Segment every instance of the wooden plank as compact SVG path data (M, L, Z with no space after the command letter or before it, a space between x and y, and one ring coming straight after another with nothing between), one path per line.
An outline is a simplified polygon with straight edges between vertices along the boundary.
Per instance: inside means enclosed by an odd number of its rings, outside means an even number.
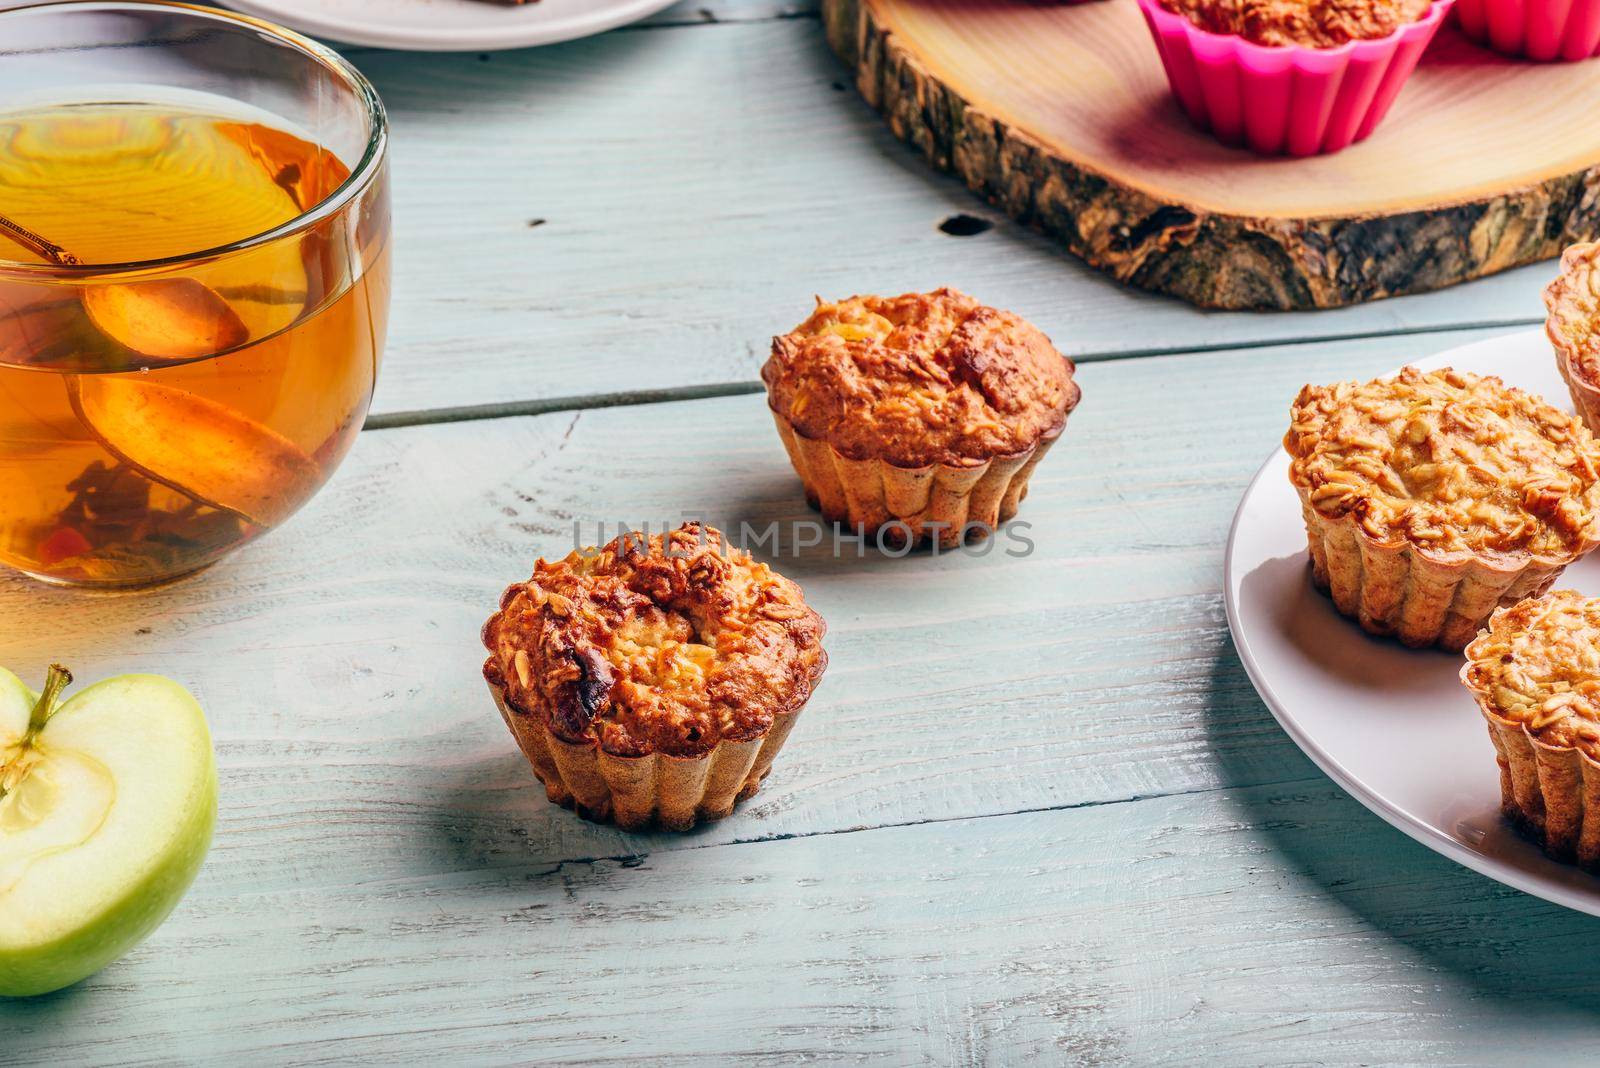
M913 151L898 143L849 87L812 17L609 35L568 45L480 56L372 52L356 57L383 94L394 124L396 274L389 351L375 406L382 413L755 379L772 335L801 319L812 297L955 285L1032 317L1069 353L1079 358L1524 321L1543 315L1537 292L1551 272L1544 264L1446 292L1306 315L1210 314L1120 287L987 207L955 180L934 174ZM940 223L960 213L995 222L993 230L964 238L941 233Z
M820 0L687 0L634 25L645 28L694 26L775 19L817 17Z
M627 1062L964 1064L1581 1063L1592 1054L1600 986L1590 967L1595 920L1506 890L1443 860L1383 825L1324 781L1312 781L1079 809L547 865L520 858L492 870L465 856L461 867L370 880L352 863L337 881L227 892L208 873L174 919L130 959L75 991L31 1002L0 1004L8 1061L106 1064L241 1060L246 1063L623 1063ZM515 855L522 841L506 834L496 844Z
M364 879L398 878L410 872L626 853L682 845L673 835L632 836L587 824L544 802L483 689L478 631L504 586L529 574L535 556L566 553L577 521L590 542L597 522L658 525L697 515L727 526L810 519L759 396L368 432L327 491L287 527L197 578L137 595L93 596L0 578L0 618L27 621L7 634L5 664L30 679L59 659L86 681L132 670L158 670L191 685L213 719L223 776L223 825L208 877L236 893L342 880L354 856ZM1220 548L1242 486L1282 432L1289 400L1306 380L1377 371L1460 340L1452 333L1416 339L1403 353L1393 341L1353 342L1261 353L1114 361L1083 369L1085 400L1035 479L1023 511L1034 553L984 555L836 558L821 547L777 559L829 621L830 670L764 791L737 816L687 839L699 844L1094 803L1240 781L1217 764L1219 748L1272 771L1290 744L1267 720L1228 646L1220 599Z
M222 782L222 818L207 869L176 916L128 961L62 996L0 1006L7 1059L107 1062L237 1059L278 1062L447 1056L459 1063L691 1058L772 1063L796 1058L982 1063L1044 1058L1105 1061L1259 1060L1263 1040L1285 1061L1521 1061L1537 1035L1552 1057L1578 1054L1598 992L1580 961L1592 921L1517 895L1428 854L1340 795L1272 724L1228 647L1219 599L1220 545L1241 486L1280 433L1287 402L1301 381L1380 370L1462 339L1451 334L1211 356L1114 361L1084 368L1085 399L1026 502L1034 555L846 560L815 552L779 561L829 619L833 667L762 794L730 820L688 836L628 835L590 825L544 802L480 688L476 630L502 585L569 542L571 520L674 519L685 511L766 521L807 515L756 396L366 433L330 489L293 524L204 575L140 595L86 595L0 579L6 664L31 676L63 658L86 680L133 669L165 671L193 686L214 723Z

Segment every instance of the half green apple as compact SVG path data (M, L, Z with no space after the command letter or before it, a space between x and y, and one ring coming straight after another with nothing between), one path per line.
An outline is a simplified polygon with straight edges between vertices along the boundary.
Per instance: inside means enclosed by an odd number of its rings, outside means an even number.
M216 772L209 731L199 704L181 685L150 674L122 676L86 688L63 704L59 698L72 677L59 666L51 668L43 695L33 693L14 674L0 668L0 996L27 996L60 989L95 973L133 948L164 920L194 880L209 846L216 813Z

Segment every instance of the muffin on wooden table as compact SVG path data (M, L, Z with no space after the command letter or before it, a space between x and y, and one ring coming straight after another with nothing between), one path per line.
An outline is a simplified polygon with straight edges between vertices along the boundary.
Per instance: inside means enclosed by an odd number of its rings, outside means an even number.
M1499 763L1503 812L1554 858L1600 872L1600 684L1600 600L1564 589L1495 612L1489 627L1468 646L1461 677L1485 717Z
M1455 0L1221 0L1138 0L1176 97L1193 122L1229 145L1244 145L1261 154L1302 156L1334 152L1370 135L1381 122Z
M1058 438L1081 395L1072 365L1038 329L1016 314L989 307L960 292L945 288L895 297L859 296L835 303L819 303L809 319L775 340L762 372L775 422L809 499L829 520L913 542L936 538L945 547L982 537L1015 515L1035 465Z
M483 671L497 705L551 801L572 808L586 818L634 829L654 824L677 830L729 815L737 802L755 794L826 667L823 619L806 604L800 587L727 544L720 531L690 523L666 535L625 534L597 550L576 551L555 562L540 559L530 580L509 587L482 632L489 655Z
M1546 331L1555 351L1558 370L1567 384L1577 411L1591 431L1600 430L1600 243L1586 243L1569 247L1562 256L1559 275L1543 291L1547 310Z
M1407 645L1462 649L1497 607L1542 592L1570 564L1600 544L1600 447L1579 420L1495 378L1446 369L1426 373L1409 367L1393 378L1304 388L1292 406L1292 425L1283 442L1291 457L1290 478L1301 499L1316 586L1330 594L1337 608L1373 634L1396 636Z

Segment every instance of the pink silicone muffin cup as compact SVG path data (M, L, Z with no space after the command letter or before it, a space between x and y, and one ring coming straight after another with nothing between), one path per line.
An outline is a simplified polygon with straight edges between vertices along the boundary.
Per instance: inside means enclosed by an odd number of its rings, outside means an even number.
M1240 37L1208 33L1183 16L1163 9L1157 0L1138 0L1159 52L1173 91L1190 119L1226 144L1244 146L1264 155L1306 156L1336 152L1370 135L1384 117L1455 0L1435 0L1426 16L1381 39L1348 42L1335 48L1260 45Z
M1576 61L1600 55L1600 0L1457 0L1458 24L1465 35L1505 55L1541 61Z

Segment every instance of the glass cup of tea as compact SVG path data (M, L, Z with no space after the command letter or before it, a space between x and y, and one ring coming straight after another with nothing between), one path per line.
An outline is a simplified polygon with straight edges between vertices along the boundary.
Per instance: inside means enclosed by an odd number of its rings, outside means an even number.
M389 305L390 233L384 112L372 85L337 54L294 33L245 16L175 3L76 0L0 12L0 358L0 562L47 582L122 588L160 582L197 570L285 521L320 488L350 448L364 421L381 359Z

